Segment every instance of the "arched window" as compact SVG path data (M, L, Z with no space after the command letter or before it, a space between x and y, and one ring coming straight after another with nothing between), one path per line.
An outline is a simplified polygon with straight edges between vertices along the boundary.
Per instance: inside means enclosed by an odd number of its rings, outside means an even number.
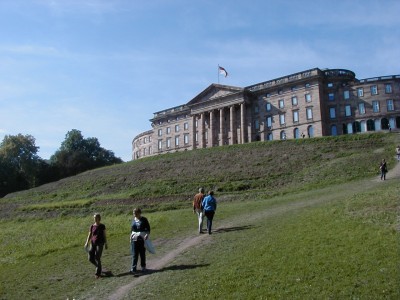
M280 139L282 140L286 140L286 134L284 130L280 132Z
M375 131L375 124L373 120L372 119L368 119L370 120L367 120L367 131Z
M300 132L298 128L295 128L293 131L293 137L296 139L300 138Z
M337 136L337 126L336 125L332 125L331 128L331 135L333 136Z
M389 128L389 120L386 118L382 118L381 121L381 126L382 130L388 130Z
M308 125L307 132L309 138L314 137L314 130L312 125L310 125L309 127Z

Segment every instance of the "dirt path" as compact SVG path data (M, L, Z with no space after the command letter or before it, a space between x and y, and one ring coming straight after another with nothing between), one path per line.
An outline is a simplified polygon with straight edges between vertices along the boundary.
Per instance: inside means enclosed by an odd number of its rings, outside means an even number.
M385 184L380 179L380 175L375 178L356 183L351 183L347 184L352 188L344 188L334 193L327 193L322 197L317 197L313 199L308 199L304 201L286 204L251 215L252 222L256 223L259 219L286 213L290 211L302 208L315 206L324 203L342 198L345 196L349 196L349 189L355 194L373 188L379 184ZM206 233L205 235L191 236L182 240L176 241L177 247L162 257L148 261L148 267L153 270L158 270L163 268L188 249L205 242L209 241L209 237ZM122 286L111 292L106 299L115 300L121 299L127 295L129 291L139 284L143 283L151 274L151 273L137 277L136 277L128 284ZM214 228L216 232L239 226L244 226L248 225L249 216L243 215L241 219L227 220L218 222L218 227ZM394 167L389 167L389 171L386 178L387 182L400 179L400 163L396 163Z

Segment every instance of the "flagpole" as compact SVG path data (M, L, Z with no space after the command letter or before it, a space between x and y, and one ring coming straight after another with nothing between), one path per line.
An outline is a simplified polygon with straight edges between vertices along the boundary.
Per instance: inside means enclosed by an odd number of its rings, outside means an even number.
M218 85L219 83L219 77L220 73L219 68L219 63L218 66L217 71L218 81Z

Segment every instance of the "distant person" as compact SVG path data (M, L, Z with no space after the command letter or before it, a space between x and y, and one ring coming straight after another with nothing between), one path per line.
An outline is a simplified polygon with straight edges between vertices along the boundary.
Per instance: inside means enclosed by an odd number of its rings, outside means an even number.
M386 159L382 159L382 162L380 164L381 180L386 180L386 173L388 172L387 168L387 164L385 160Z
M133 274L137 272L137 265L139 256L140 254L140 260L142 272L146 272L146 253L145 242L148 238L150 233L150 225L146 217L141 216L141 209L136 207L133 211L133 218L131 226L131 234L130 239L131 243L132 265L130 271Z
M396 149L397 160L400 161L400 145L398 145Z
M197 214L198 222L198 228L199 234L201 234L203 229L202 230L203 226L204 215L202 203L203 200L205 195L204 194L204 190L203 188L199 188L199 192L194 196L193 203L193 213Z
M106 227L101 222L101 217L99 213L94 213L94 223L90 227L88 236L85 245L86 250L89 246L88 254L88 258L91 263L96 266L96 270L95 277L98 278L101 276L102 271L101 258L104 246L106 250L107 248Z
M207 196L205 197L204 198L202 204L205 216L207 217L207 228L208 234L211 234L212 232L212 223L213 219L217 206L217 202L215 198L214 197L214 193L213 191L209 191Z

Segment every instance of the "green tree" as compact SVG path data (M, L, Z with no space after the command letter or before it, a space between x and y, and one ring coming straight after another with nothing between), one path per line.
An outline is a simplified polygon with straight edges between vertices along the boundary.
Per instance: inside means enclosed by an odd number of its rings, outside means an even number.
M114 153L101 147L98 139L93 137L85 139L80 130L74 129L67 133L65 139L62 143L60 148L50 159L51 164L58 167L60 178L77 174L87 170L93 169L99 167L110 165L123 162L120 158L115 157Z
M6 135L0 145L0 196L3 196L8 193L18 190L30 188L36 186L38 171L38 167L41 162L40 158L37 154L39 148L35 144L35 138L30 135L25 135L19 134L15 136L11 135Z

